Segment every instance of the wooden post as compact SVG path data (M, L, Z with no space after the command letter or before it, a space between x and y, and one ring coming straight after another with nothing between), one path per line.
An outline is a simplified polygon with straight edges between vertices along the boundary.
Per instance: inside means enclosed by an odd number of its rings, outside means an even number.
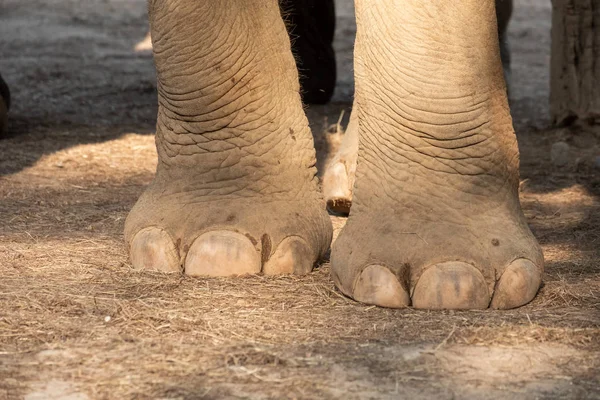
M553 123L559 125L569 125L579 120L589 123L600 124L600 0L552 0L553 8L552 32L551 79L550 102L550 112Z

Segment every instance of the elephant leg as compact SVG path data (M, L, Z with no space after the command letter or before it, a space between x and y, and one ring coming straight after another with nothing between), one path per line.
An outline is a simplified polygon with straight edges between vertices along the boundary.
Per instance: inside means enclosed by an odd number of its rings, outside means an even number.
M329 210L335 213L342 214L348 214L352 203L352 196L353 186L355 179L354 174L356 170L356 163L358 151L358 143L357 124L350 123L347 128L343 141L338 152L332 159L328 165L323 176L323 190L327 205ZM510 85L510 65L511 61L507 33L508 24L512 14L513 4L513 0L496 0L496 14L498 26L498 32L500 52L507 89Z
M332 228L317 187L314 145L300 98L297 71L277 0L221 0L206 2L191 0L153 0L148 3L154 56L157 71L159 103L156 132L158 164L155 178L132 209L125 223L125 238L134 267L166 271L183 271L187 274L221 276L254 273L307 273L328 249L331 240Z
M300 84L303 101L308 104L323 104L328 102L333 94L336 81L336 63L333 45L335 26L335 11L334 0L281 0L280 4L286 20L292 43L292 50L296 58L297 66L300 73Z
M493 0L473 0L424 2L419 0L382 0L375 3L367 0L356 0L358 30L355 49L356 109L359 133L359 152L352 211L332 250L332 278L341 291L359 301L382 306L448 309L517 307L531 301L540 286L543 267L543 255L524 218L518 198L518 150L508 105L499 52L497 27Z
M4 135L7 129L8 121L8 111L10 107L10 100L11 102L9 87L3 79L0 74L0 138Z

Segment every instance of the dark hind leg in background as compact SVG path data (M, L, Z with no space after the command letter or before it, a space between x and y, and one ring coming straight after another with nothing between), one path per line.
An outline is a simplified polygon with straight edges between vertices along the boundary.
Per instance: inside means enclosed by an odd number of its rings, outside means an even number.
M513 11L513 0L496 0L496 12L498 27L500 51L505 80L508 88L510 79L510 67L511 61L510 50L508 42L507 28Z
M334 0L280 0L281 9L291 38L292 48L299 71L303 103L309 104L323 104L328 102L332 97L336 81L336 71L335 54L332 46L335 28L335 15Z
M0 138L6 132L7 126L7 116L8 110L10 106L10 93L9 89L7 85L0 74Z
M334 0L280 0L281 7L292 41L292 47L300 74L303 102L309 104L324 104L330 100L334 90L336 81L336 73L335 54L332 46L334 37L335 25L335 11ZM511 60L507 36L507 29L513 10L513 0L496 0L496 10L502 63L508 87Z

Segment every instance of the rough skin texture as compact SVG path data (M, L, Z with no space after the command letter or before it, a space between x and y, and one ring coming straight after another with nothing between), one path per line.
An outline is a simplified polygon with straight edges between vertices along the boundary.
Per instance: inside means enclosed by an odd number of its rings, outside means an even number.
M299 94L298 77L287 34L276 2L256 2L256 7L244 8L240 2L224 1L210 10L194 2L166 1L150 3L150 19L155 58L158 74L159 106L156 138L159 161L156 178L134 207L126 222L125 233L135 267L176 271L181 268L192 275L241 275L249 273L308 273L330 246L332 229L317 183L314 146ZM198 29L196 21L207 19L205 29ZM217 24L229 21L224 28ZM235 38L235 45L228 43Z
M358 123L352 123L357 119L353 116L344 136L341 146L335 155L329 162L323 178L323 191L329 210L335 214L348 215L352 202L352 194L354 185L358 152ZM501 59L508 93L510 94L511 57L507 34L507 30L513 10L513 0L496 0L496 16L498 27L498 34Z

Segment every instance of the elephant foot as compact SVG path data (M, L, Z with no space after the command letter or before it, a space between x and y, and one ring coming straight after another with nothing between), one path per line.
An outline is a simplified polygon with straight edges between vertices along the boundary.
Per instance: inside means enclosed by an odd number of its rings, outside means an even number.
M330 247L332 228L318 184L314 143L301 100L298 74L278 2L255 0L238 7L222 2L166 1L149 1L150 24L158 82L158 111L156 128L157 166L156 177L134 206L126 221L124 234L134 268L177 272L202 276L226 276L252 274L307 274Z
M401 11L391 2L356 1L357 35L355 47L355 74L357 81L353 112L358 123L360 147L350 215L331 250L332 279L343 293L361 302L389 307L413 307L429 309L451 309L514 308L531 301L540 287L543 268L543 255L523 216L518 197L518 149L510 115L497 44L497 27L493 2L461 2L461 8L451 9L434 2L406 2ZM474 18L485 23L469 25ZM449 47L447 38L458 39Z
M323 192L329 212L348 216L352 202L352 193L355 177L358 153L358 125L355 117L355 113L352 113L349 124L343 137L341 146L337 152L328 164L324 173L322 183Z
M388 203L386 207L378 206L361 207L360 202L356 203L347 224L334 244L332 252L332 276L338 288L345 294L361 302L380 306L398 308L410 306L427 309L480 309L489 308L506 309L521 306L532 300L540 287L543 267L543 256L520 211L515 208L515 203L501 204L490 202L488 210L478 212L476 207L461 207L447 197L443 207L438 204L440 197L423 189L417 204ZM405 190L416 191L413 186Z
M336 285L344 294L361 302L385 307L400 308L410 306L427 309L478 309L489 308L506 309L521 306L532 300L540 287L543 268L543 257L540 247L528 227L520 207L515 181L489 176L456 172L479 168L478 159L452 165L451 160L443 160L453 173L441 173L427 164L428 160L411 154L396 153L401 161L386 159L380 149L371 149L367 143L359 157L352 213L332 248L332 276ZM335 167L328 170L330 178L336 172ZM326 192L329 206L332 191ZM365 130L364 137L371 138L371 134Z
M264 196L245 198L224 195L210 198L197 197L187 193L168 193L169 189L155 182L142 196L127 218L125 233L133 268L183 273L194 276L227 276L253 274L305 274L310 272L315 264L329 248L332 232L331 223L318 196L311 199L271 199Z

